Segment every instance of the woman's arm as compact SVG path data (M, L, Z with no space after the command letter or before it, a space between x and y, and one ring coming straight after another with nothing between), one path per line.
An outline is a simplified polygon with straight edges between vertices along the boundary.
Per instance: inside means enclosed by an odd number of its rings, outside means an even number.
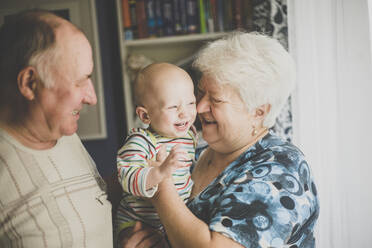
M178 195L174 186L171 178L167 178L161 183L159 185L158 191L152 199L152 202L156 209L170 241L173 247L178 248L201 248L205 247L208 248L212 247L216 248L221 247L241 248L242 246L228 237L216 232L210 231L208 225L194 215L187 207Z

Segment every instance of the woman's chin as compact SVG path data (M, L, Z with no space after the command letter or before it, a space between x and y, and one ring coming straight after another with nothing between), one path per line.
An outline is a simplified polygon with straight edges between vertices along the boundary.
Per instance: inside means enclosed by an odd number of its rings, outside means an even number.
M203 138L206 142L211 143L209 142L214 142L212 141L218 138L216 137L218 133L216 128L208 127L203 126L202 131Z

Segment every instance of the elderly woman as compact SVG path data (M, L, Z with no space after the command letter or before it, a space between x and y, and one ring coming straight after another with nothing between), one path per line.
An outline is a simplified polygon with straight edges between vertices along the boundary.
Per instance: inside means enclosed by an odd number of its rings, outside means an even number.
M200 149L198 161L191 174L194 184L190 200L186 206L178 196L170 178L159 185L158 193L152 200L166 231L170 244L174 247L215 247L315 247L313 229L319 213L319 208L316 189L309 167L301 151L292 144L281 139L269 131L294 86L295 74L294 64L290 56L277 41L259 34L237 33L213 42L202 50L194 64L203 74L198 87L198 102L197 109L202 125L203 138L209 145ZM141 229L129 238L133 246L145 230ZM138 247L146 242L151 242L150 238L141 241Z

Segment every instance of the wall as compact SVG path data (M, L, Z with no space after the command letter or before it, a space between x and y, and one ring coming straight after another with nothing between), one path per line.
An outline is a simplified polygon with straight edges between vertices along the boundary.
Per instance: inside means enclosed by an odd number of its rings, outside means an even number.
M104 92L107 132L107 138L102 140L84 141L84 145L96 163L99 171L104 178L110 177L116 171L116 154L117 150L122 144L126 133L126 129L123 110L124 111L122 92L123 92L122 85L118 39L115 0L110 0L104 1L96 0L96 5L99 37L101 53L102 71L102 77Z

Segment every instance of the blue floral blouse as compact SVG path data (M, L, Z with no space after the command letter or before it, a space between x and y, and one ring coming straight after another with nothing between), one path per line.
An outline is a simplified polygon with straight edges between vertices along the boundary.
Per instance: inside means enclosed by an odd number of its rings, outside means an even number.
M313 234L313 229L319 214L319 205L316 188L308 165L301 151L292 144L281 139L270 132L258 142L233 162L203 191L188 203L189 209L199 218L209 225L210 230L221 233L248 248L263 247L283 247L294 248L298 247L305 248L315 247L315 240ZM198 156L207 147L203 147L197 150Z

